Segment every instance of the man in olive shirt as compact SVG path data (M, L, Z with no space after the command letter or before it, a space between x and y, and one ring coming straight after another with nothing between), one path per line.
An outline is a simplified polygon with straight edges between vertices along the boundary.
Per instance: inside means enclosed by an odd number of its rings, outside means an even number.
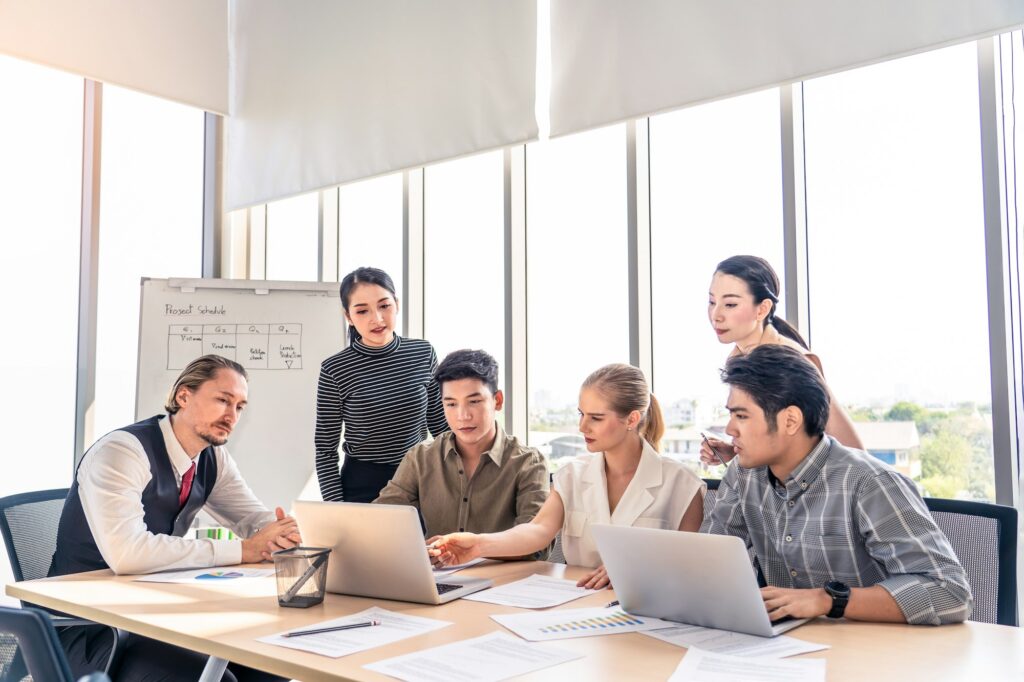
M439 365L434 376L440 387L446 419L451 430L432 441L416 445L406 455L396 472L374 503L405 504L417 507L423 518L427 538L457 531L481 533L498 532L529 521L539 512L549 493L549 475L545 458L538 451L520 444L516 438L507 435L495 420L496 411L502 409L503 395L497 386L498 366L493 357L481 350L460 350L450 354Z

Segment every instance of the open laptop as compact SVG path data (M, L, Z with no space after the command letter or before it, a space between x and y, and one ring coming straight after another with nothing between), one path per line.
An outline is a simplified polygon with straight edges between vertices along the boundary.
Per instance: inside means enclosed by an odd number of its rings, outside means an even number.
M442 604L491 586L493 582L488 579L447 576L443 582L436 582L427 553L417 511L412 506L355 503L295 501L294 514L300 528L304 545L331 548L326 579L327 592L430 604Z
M809 619L789 619L773 624L769 619L760 594L756 576L744 542L736 537L654 529L595 524L591 528L608 575L622 608L630 613L690 624L766 637L775 636L805 623Z

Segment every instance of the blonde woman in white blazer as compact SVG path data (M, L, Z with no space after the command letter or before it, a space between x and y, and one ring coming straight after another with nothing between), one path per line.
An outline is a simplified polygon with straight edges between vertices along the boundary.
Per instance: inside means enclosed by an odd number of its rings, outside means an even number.
M554 475L554 488L538 515L531 521L503 532L490 534L454 533L428 539L429 552L436 564L459 564L480 556L491 557L525 556L547 547L560 531L562 535L562 547L567 563L594 569L578 583L589 588L602 588L609 583L589 527L594 523L698 531L703 517L703 482L679 463L657 454L664 427L660 409L638 367L614 363L592 373L582 385L579 399L580 429L590 453L567 464Z

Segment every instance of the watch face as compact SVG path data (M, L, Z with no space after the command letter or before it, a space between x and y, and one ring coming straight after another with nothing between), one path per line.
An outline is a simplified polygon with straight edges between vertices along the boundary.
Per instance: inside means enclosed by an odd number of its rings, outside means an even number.
M850 587L845 583L838 581L831 581L826 584L825 589L828 593L834 596L847 597L850 595Z

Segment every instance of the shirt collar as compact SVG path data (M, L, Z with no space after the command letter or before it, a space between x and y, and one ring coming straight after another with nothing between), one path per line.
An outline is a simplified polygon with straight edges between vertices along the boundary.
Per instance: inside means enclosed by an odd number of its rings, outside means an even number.
M384 346L380 347L369 346L365 344L359 339L354 339L351 345L353 349L366 356L384 356L389 355L398 349L401 344L401 337L395 333L391 342Z
M502 464L507 437L502 427L499 423L495 422L495 426L496 434L494 442L491 448L483 454L489 457L499 468ZM450 455L459 456L456 446L456 438L454 432L449 431L450 437L445 445L442 454L445 459Z
M826 462L831 448L832 438L824 433L821 440L803 459L791 473L785 482L779 482L769 468L767 468L768 478L773 485L777 483L787 487L791 484L797 485L801 490L805 490L815 481Z
M159 422L167 452L172 466L180 478L191 468L193 461L186 453L174 434L171 422L171 416L161 418Z

